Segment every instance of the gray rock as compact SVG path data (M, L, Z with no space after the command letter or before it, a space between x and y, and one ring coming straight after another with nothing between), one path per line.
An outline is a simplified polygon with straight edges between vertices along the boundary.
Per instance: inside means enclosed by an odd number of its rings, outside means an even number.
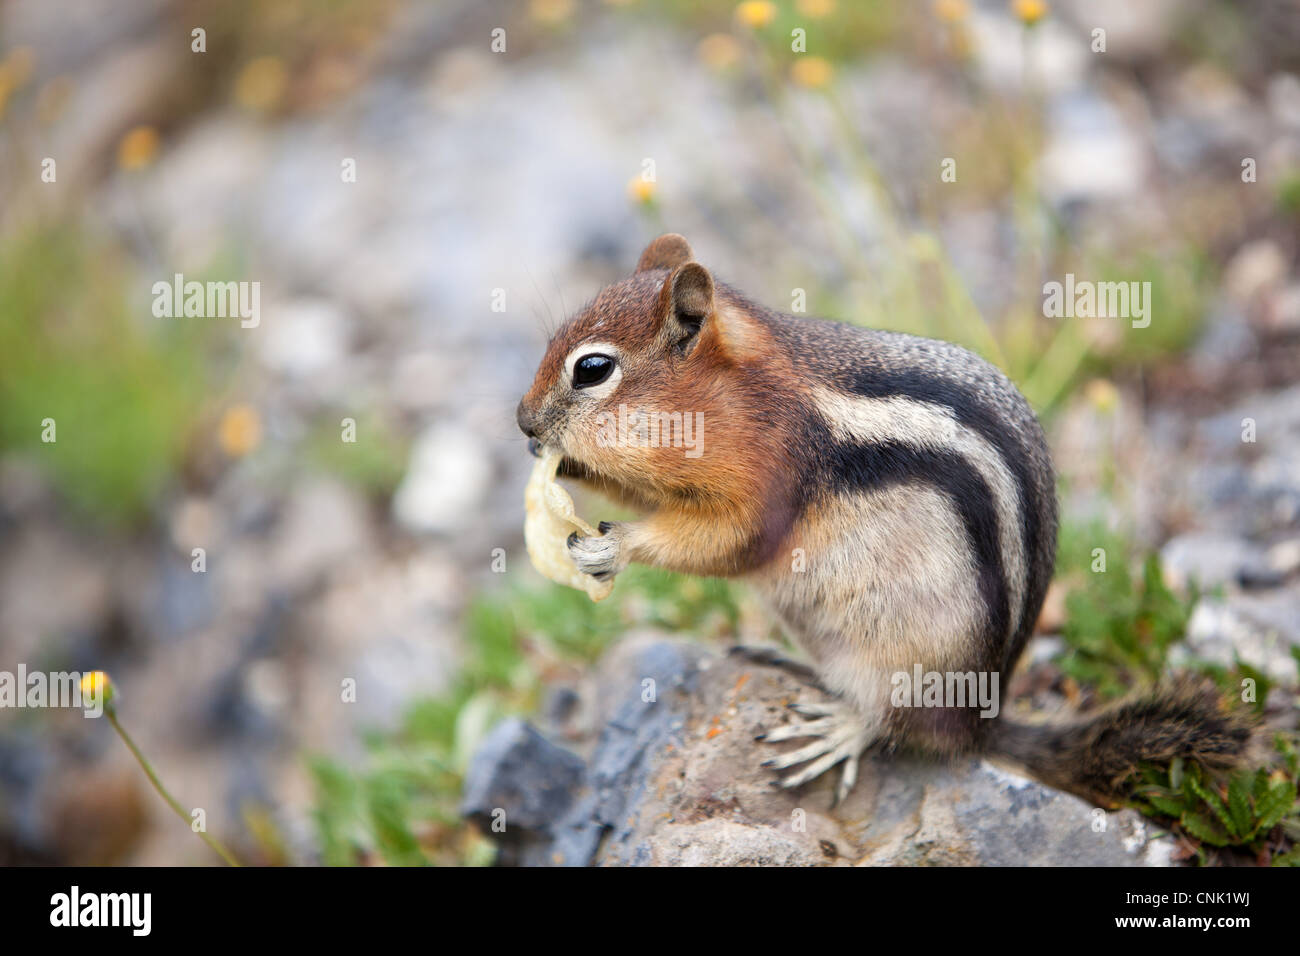
M1267 99L1271 113L1278 123L1295 130L1300 130L1300 77L1287 73L1279 73L1270 78L1267 90Z
M1258 581L1268 575L1270 571L1262 548L1234 535L1215 532L1191 532L1179 535L1167 542L1161 551L1161 560L1166 576L1172 584L1182 587L1195 582L1199 587L1208 589L1221 585L1235 585L1244 581Z
M325 299L297 298L279 304L273 303L267 311L265 332L258 340L260 358L270 369L292 378L312 380L337 377L327 375L335 370L347 353L348 319L344 311Z
M879 757L864 762L856 789L840 807L830 808L833 782L829 776L792 792L774 787L775 775L758 765L771 752L753 738L789 718L788 702L817 695L784 671L713 656L697 645L632 636L611 651L601 663L594 683L601 710L599 735L587 765L590 791L576 787L546 849L531 848L526 860L605 865L1167 865L1172 845L1131 811L1110 813L979 759L946 763ZM498 755L512 742L534 739L516 721L493 733L494 742L475 758L475 767L492 767L494 777L509 771ZM467 787L466 811L481 813L485 803L481 768ZM518 795L535 769L523 767L519 783L499 782L502 791ZM534 834L546 830L534 815Z
M1140 137L1128 126L1119 110L1104 98L1091 90L1079 89L1052 99L1049 109L1050 138L1041 160L1040 173L1045 194L1056 205L1119 199L1137 193L1144 180L1147 162Z
M482 439L467 428L451 424L437 424L423 432L412 449L409 468L393 499L393 513L400 524L414 532L448 533L457 531L475 522L484 490L490 483L492 464Z
M1245 244L1234 253L1224 270L1224 290L1240 303L1249 303L1252 299L1271 288L1279 285L1286 279L1287 261L1285 254L1277 243L1270 239L1255 239Z
M293 490L278 530L278 538L270 559L270 568L275 581L290 589L307 587L319 577L340 571L370 552L372 531L367 516L365 502L355 490L334 479L316 478L304 482Z
M1158 527L1194 528L1199 532L1214 532L1226 538L1246 539L1265 549L1296 538L1300 524L1300 387L1292 386L1278 391L1254 393L1237 400L1231 407L1204 418L1180 417L1170 412L1152 414L1145 440L1150 442L1143 489L1137 496L1149 504L1144 514L1159 517ZM1296 562L1269 555L1262 569L1246 564L1245 586L1275 586L1296 569Z
M1269 590L1261 593L1233 594L1224 598L1206 597L1198 603L1189 621L1185 643L1176 649L1172 661L1176 666L1183 662L1185 654L1230 668L1239 659L1287 686L1295 686L1297 671L1291 648L1300 645L1300 588L1292 587Z
M1036 25L1033 44L1024 42L1023 26L1000 11L973 5L969 21L974 40L976 66L983 81L1000 90L1020 92L1028 79L1036 90L1053 93L1076 89L1084 85L1090 55L1086 46L1057 18L1048 17Z
M1192 350L1191 363L1198 374L1208 378L1231 373L1238 363L1248 360L1257 353L1259 346L1258 338L1240 305L1221 301L1211 305L1204 333ZM1232 433L1231 440L1240 442L1240 428Z
M587 772L582 759L548 740L526 722L513 717L499 724L483 741L469 766L460 812L477 823L485 833L493 833L494 821L504 822L504 830L498 835L504 863L539 865L564 863L566 858L550 844L558 834L569 837L565 844L577 843L562 826L572 807L580 803ZM589 851L569 858L586 861Z

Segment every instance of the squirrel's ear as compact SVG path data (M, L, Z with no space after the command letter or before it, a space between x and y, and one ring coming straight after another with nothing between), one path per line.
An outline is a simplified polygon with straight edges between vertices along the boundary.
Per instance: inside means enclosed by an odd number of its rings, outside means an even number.
M705 320L714 312L714 283L711 275L706 268L697 262L688 261L675 269L663 287L666 293L665 326L669 328L673 346L683 345L697 333Z
M693 253L687 241L680 234L670 233L656 238L645 248L639 260L635 271L638 273L658 269L672 270L693 258Z

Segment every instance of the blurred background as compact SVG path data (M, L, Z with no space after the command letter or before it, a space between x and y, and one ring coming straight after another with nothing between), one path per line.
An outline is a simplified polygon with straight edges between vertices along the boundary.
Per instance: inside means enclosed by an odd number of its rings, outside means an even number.
M541 581L522 554L522 487L531 462L512 417L553 327L606 283L630 271L643 244L664 230L685 233L704 264L763 303L787 311L801 294L808 313L957 340L1002 366L1042 414L1056 452L1064 514L1061 565L1020 690L1088 704L1189 660L1232 683L1245 673L1261 680L1273 720L1293 727L1300 610L1300 7L1295 0L942 0L931 2L604 0L7 0L0 16L0 670L107 670L118 692L117 713L172 792L248 863L491 863L492 846L456 814L461 782L473 746L502 714L562 708L601 649L629 630L657 629L727 643L773 636L743 587L631 570L606 604ZM0 863L208 864L218 860L161 802L109 725L70 711L0 711ZM1091 281L1151 282L1151 323L1044 317L1043 284L1069 274ZM260 283L260 325L244 329L237 318L156 317L151 288L180 272L186 280ZM1108 549L1110 575L1087 575L1095 547Z

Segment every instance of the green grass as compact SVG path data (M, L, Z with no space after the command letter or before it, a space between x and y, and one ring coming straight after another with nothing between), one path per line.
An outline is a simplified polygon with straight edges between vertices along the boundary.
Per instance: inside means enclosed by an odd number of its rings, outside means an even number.
M1284 174L1276 189L1277 203L1280 211L1293 219L1300 220L1300 169L1295 169Z
M1066 595L1067 614L1062 636L1068 649L1057 661L1063 672L1081 684L1095 689L1102 698L1114 698L1136 687L1150 687L1165 673L1171 649L1182 640L1198 595L1194 592L1186 596L1176 595L1164 584L1158 557L1150 554L1142 563L1140 575L1132 572L1129 543L1122 537L1099 526L1077 527L1063 526L1058 549L1058 576L1079 583Z
M1066 598L1066 620L1062 635L1067 649L1056 662L1067 676L1094 690L1102 700L1113 699L1132 690L1151 687L1169 673L1171 651L1184 641L1188 622L1201 593L1193 581L1185 594L1173 592L1165 583L1159 556L1151 553L1140 560L1140 569L1134 572L1134 548L1125 538L1098 525L1062 527L1058 551L1058 577L1073 584ZM1245 678L1254 681L1256 710L1261 710L1274 681L1239 657L1230 668L1192 657L1186 667L1213 678L1223 693L1239 699ZM1098 571L1097 550L1104 552L1105 571Z
M79 512L112 527L136 522L173 478L184 450L187 433L204 397L204 373L196 347L202 324L153 319L147 305L132 309L117 251L68 229L33 232L0 246L0 450L21 454L38 464ZM55 420L56 442L42 442L42 420Z
M322 418L306 439L304 451L313 468L333 475L378 499L389 499L402 480L409 455L409 441L396 427L388 422L378 410L359 416L353 411L341 411ZM357 439L354 443L341 441L342 421L345 417L355 418L357 425Z

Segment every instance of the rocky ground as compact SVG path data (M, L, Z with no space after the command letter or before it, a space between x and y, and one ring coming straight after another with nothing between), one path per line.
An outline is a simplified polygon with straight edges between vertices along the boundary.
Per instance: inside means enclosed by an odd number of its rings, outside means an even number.
M789 703L815 701L820 696L782 670L721 657L693 644L646 635L630 637L609 653L586 688L590 698L585 718L546 727L548 735L518 718L500 724L482 744L467 777L463 811L489 833L495 819L505 824L497 838L503 862L521 865L794 866L897 865L1168 865L1174 844L1130 809L1112 814L984 760L966 759L950 764L881 757L864 761L857 787L839 807L831 807L834 781L830 775L794 791L774 787L774 773L758 767L768 755L754 737L792 719ZM646 681L653 681L654 700L646 700Z

